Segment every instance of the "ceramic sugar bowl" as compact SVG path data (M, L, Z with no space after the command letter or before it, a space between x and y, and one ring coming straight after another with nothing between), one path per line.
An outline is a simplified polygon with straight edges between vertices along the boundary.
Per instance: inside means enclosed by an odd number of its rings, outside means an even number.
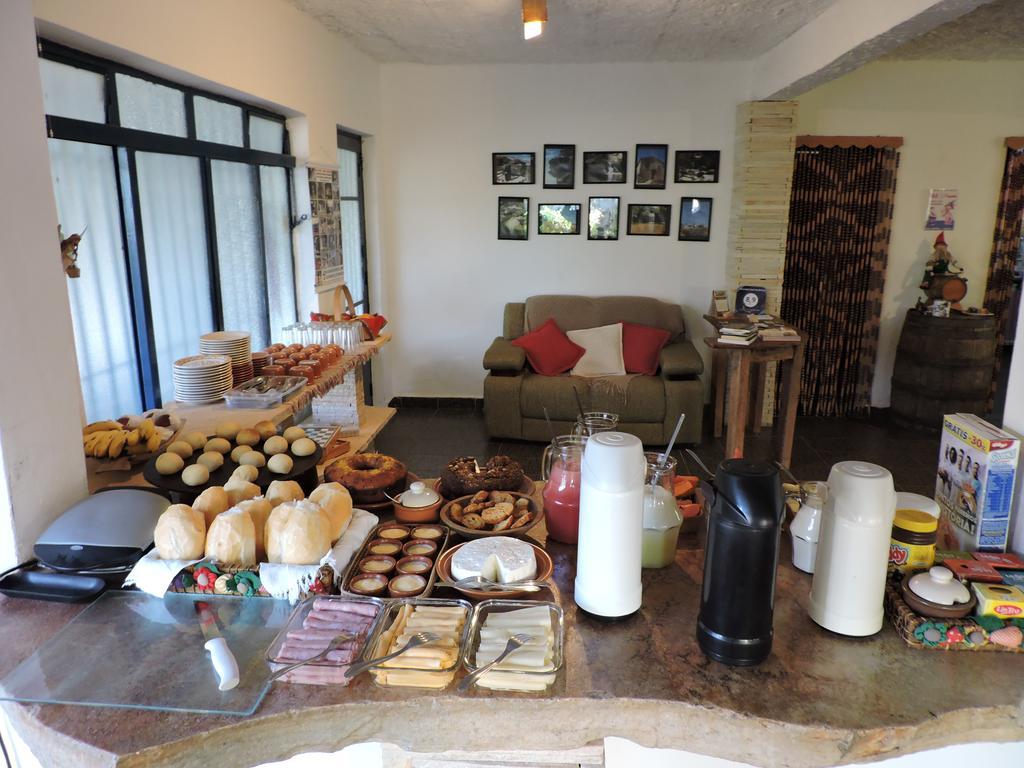
M921 615L936 618L962 618L972 611L976 603L976 598L964 584L957 580L949 569L942 566L936 566L903 579L900 592L910 608Z
M439 510L443 500L439 494L422 482L417 481L410 484L409 489L397 496L394 507L395 518L401 522L414 523L436 522L439 518Z

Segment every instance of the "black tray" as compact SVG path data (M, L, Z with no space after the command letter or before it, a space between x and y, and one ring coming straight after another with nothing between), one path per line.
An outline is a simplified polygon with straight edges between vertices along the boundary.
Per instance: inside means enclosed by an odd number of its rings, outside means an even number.
M0 580L0 593L13 598L25 598L70 603L79 603L90 602L107 589L108 585L101 577L60 573L42 570L20 570L8 574Z
M157 455L148 461L143 470L143 478L152 485L186 497L195 497L210 486L222 486L226 484L239 464L230 459L226 454L223 466L211 473L209 481L202 486L190 486L184 483L180 472L173 475L161 475L155 468ZM286 474L277 474L270 472L266 466L259 468L259 475L255 482L262 490L266 489L272 481L298 479L312 469L314 473L323 455L323 448L317 443L315 453L305 457L297 457L288 452L293 461L293 470ZM201 453L196 451L193 456L186 460L185 467L195 463ZM316 487L315 481L312 488L304 488L307 494Z

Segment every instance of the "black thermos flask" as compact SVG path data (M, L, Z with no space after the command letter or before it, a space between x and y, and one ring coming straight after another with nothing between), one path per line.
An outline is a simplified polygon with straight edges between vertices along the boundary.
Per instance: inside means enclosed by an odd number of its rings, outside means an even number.
M771 650L773 631L773 603L784 503L778 470L770 463L731 458L720 464L713 482L711 510L709 514L697 638L702 651L712 659L729 665L744 666L758 664L768 656Z

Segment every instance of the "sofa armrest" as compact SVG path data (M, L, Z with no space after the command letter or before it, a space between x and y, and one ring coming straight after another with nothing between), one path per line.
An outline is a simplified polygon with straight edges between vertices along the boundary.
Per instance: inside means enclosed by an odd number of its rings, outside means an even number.
M661 376L670 379L692 378L704 372L703 360L693 344L687 340L679 340L666 345L662 350L660 356Z
M526 361L525 351L520 347L513 345L510 340L497 336L485 353L483 361L483 367L490 371L518 372L524 369Z

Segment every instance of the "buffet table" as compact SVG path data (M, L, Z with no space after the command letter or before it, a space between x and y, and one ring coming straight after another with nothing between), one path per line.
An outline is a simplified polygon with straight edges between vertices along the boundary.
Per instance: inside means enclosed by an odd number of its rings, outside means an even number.
M683 749L763 766L831 766L966 742L1024 740L1024 654L915 651L904 645L888 623L877 636L861 639L842 638L816 626L806 614L810 577L793 569L784 551L778 573L774 650L766 663L751 669L731 668L706 660L694 640L703 562L694 535L682 538L674 566L644 572L644 605L635 617L608 625L579 614L572 600L576 549L551 542L547 548L555 564L555 598L566 612L566 666L548 695L436 692L379 688L365 675L346 688L274 684L254 716L247 718L54 705L28 705L0 702L12 725L46 766L252 766L307 751L335 751L355 742L381 741L421 751L571 749L598 743L605 736L620 736L646 746ZM0 597L0 677L7 673L83 608Z

